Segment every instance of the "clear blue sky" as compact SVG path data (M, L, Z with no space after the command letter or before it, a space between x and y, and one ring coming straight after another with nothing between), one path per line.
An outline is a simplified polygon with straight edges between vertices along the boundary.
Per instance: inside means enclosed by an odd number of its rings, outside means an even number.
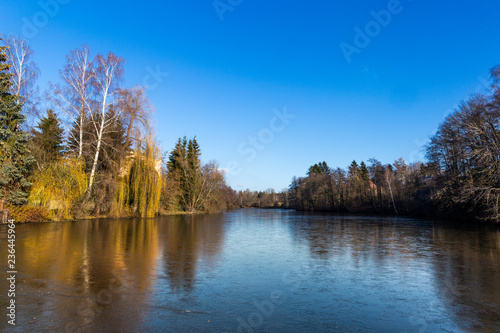
M201 146L203 161L218 160L221 167L234 169L228 181L233 188L261 190L272 188L279 190L288 186L293 175L302 176L310 165L325 160L331 166L345 167L354 159L360 161L375 157L387 164L399 157L409 160L422 159L421 147L434 132L444 116L476 90L486 90L481 85L493 65L500 64L500 2L496 0L471 2L459 1L401 0L398 5L392 1L302 1L220 0L216 11L213 0L195 1L86 1L68 0L14 1L0 0L0 33L25 35L36 53L36 60L42 72L39 84L43 91L49 81L57 82L67 51L87 43L93 53L113 52L126 59L126 85L130 87L147 82L150 87L148 94L155 107L158 138L165 150L171 149L179 136L197 136ZM274 110L284 112L296 116L284 122L275 119ZM382 14L377 25L371 11L390 10L390 18ZM355 39L356 27L373 37ZM149 72L157 70L161 73L156 85ZM342 50L341 44L351 52L349 63Z

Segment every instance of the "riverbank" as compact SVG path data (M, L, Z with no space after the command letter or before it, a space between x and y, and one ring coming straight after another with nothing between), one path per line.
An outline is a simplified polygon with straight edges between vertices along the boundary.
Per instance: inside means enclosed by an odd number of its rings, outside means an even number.
M7 207L6 209L0 210L0 222L5 225L9 219L13 219L17 223L39 223L62 222L75 222L89 220L94 220L114 218L125 219L142 218L134 214L115 216L117 215L100 215L96 216L79 214L75 214L75 217L71 219L59 219L51 217L57 215L52 215L50 211L40 207L30 206L22 206L18 207ZM188 215L198 215L207 214L207 212L171 211L162 210L154 217L165 216Z
M495 228L500 227L500 223L490 220L486 220L463 215L446 214L443 212L424 212L416 213L396 214L390 209L382 211L376 210L365 210L353 211L337 210L319 209L315 210L299 209L283 206L285 205L266 205L268 206L255 207L249 206L239 207L242 209L286 209L293 210L300 213L309 214L333 215L338 216L375 216L384 218L389 217L395 218L399 217L408 218L413 218L427 220L433 220L458 225L468 225L477 224L496 227Z

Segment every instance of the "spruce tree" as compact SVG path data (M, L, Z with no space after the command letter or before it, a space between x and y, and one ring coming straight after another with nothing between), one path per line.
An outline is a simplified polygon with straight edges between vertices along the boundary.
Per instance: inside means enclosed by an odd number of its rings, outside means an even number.
M180 176L185 174L186 170L187 162L186 160L187 140L185 136L183 139L179 138L173 151L170 153L169 158L167 165L168 170L171 175L178 173Z
M35 160L27 148L28 136L21 129L26 117L21 113L22 109L21 97L8 92L12 84L10 79L8 59L5 46L0 46L0 199L4 199L10 204L20 205L27 203L27 191L31 184L26 178Z
M200 156L201 154L199 145L197 142L196 138L187 140L185 136L183 139L179 138L173 151L170 153L168 163L167 161L168 176L171 181L178 186L179 192L178 201L188 210L193 211L198 209L199 197L202 191L202 174Z
M185 200L186 205L189 210L194 211L198 209L197 204L200 195L202 191L202 187L201 162L199 158L201 154L200 149L195 136L195 138L189 140L187 148L187 160L188 164L187 177L185 186L186 190L185 196Z
M359 174L359 167L356 161L354 159L348 169L348 171L349 175L353 177L357 177Z
M53 110L49 109L46 116L42 118L38 124L32 132L31 149L35 157L39 169L43 169L43 167L61 158L63 154L63 135L64 131L62 127L61 122Z
M360 175L362 180L366 182L370 181L369 180L369 171L365 163L365 162L362 161L360 165Z
M176 193L175 196L176 205L181 206L184 196L186 192L185 181L186 181L187 165L186 155L187 143L186 136L182 140L180 137L176 143L175 147L170 154L167 164L167 168L168 172L167 176L172 188L174 193Z
M195 138L189 140L187 151L187 158L189 170L191 172L195 172L199 171L200 166L201 162L199 158L200 154L201 156L200 148L197 142L196 137L193 137Z
M322 162L317 163L319 164L315 164L308 169L307 175L309 176L313 174L321 175L330 173L330 169L326 162L324 161Z

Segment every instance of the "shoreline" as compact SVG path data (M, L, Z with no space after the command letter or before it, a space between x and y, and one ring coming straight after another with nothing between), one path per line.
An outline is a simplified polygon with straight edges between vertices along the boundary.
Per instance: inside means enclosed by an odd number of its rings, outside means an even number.
M14 219L16 224L32 224L43 223L74 222L93 220L114 219L137 219L135 218L144 219L152 219L163 216L170 216L191 215L195 215L210 214L205 212L194 212L176 211L171 212L163 212L153 217L128 216L90 216L80 217L72 219L58 220L53 220L31 221L19 221L10 215L9 214L9 219ZM5 224L5 225L8 223L0 223L0 225Z

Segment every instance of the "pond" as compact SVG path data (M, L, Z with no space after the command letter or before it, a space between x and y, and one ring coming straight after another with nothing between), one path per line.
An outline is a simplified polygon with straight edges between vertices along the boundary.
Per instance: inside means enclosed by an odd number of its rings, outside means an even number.
M10 332L360 332L500 332L500 232L498 228L470 225L465 227L431 221L394 217L348 216L303 213L286 210L242 209L214 215L165 216L154 219L111 219L70 222L16 225L16 327L2 323L1 329ZM7 225L0 227L2 269L5 275L7 271ZM0 306L7 313L9 284L5 277L0 283L1 291Z

